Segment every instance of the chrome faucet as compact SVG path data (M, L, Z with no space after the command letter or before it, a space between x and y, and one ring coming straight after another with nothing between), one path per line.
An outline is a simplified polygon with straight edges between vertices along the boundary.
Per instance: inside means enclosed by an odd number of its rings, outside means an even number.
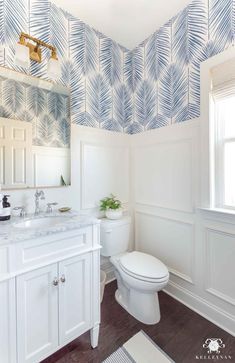
M35 196L35 213L33 214L38 215L40 214L40 206L39 199L41 200L45 200L45 196L43 191L42 190L40 191L37 189L34 196Z

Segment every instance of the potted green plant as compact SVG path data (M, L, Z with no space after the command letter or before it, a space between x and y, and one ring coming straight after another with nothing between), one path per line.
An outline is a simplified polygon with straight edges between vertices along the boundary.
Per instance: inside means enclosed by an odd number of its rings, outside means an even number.
M109 219L120 219L122 216L123 211L122 210L122 205L121 201L116 198L112 193L109 197L103 198L100 202L100 210L105 212L106 217Z

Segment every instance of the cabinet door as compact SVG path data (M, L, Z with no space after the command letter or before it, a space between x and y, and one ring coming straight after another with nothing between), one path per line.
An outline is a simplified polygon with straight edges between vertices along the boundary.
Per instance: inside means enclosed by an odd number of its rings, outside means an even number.
M22 363L26 362L31 363L39 362L45 357L55 350L58 345L58 286L55 279L57 278L58 274L57 263L49 266L26 273L17 278L17 334L18 356L18 362Z
M59 274L60 278L59 297L60 304L59 305L59 313L60 319L59 323L60 337L60 345L64 344L74 339L89 329L91 324L91 269L91 263L90 254L84 254L86 255L77 256L63 261L59 263Z
M0 308L1 306L0 313L0 363L16 363L16 320L15 307L16 303L15 292L15 279L10 280L4 281L0 283Z

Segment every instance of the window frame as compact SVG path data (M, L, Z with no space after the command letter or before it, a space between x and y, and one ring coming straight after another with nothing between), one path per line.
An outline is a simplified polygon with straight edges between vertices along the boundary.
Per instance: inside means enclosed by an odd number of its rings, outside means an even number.
M235 210L235 205L226 204L225 201L225 148L228 143L235 143L235 137L225 137L225 130L224 123L221 121L219 113L219 107L217 104L220 100L225 99L229 97L235 97L235 93L230 95L231 96L222 95L219 97L214 97L212 92L212 100L213 104L212 115L214 122L214 127L212 128L213 132L213 147L214 151L213 155L214 161L214 193L213 197L214 203L213 203L215 208L219 208L231 210Z

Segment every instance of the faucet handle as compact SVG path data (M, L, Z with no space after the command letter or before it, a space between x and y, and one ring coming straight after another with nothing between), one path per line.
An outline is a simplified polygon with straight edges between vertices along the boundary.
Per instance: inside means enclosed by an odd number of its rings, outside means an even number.
M17 206L19 207L14 207L13 210L18 211L16 210L20 210L20 217L23 218L26 216L26 211L24 206Z
M54 203L47 203L47 208L46 213L52 213L52 206L55 206L59 204L56 202L52 202Z
M35 195L34 193L35 198L39 198L39 196L41 200L45 200L45 195L43 190L40 190L40 192L37 188L35 193Z

